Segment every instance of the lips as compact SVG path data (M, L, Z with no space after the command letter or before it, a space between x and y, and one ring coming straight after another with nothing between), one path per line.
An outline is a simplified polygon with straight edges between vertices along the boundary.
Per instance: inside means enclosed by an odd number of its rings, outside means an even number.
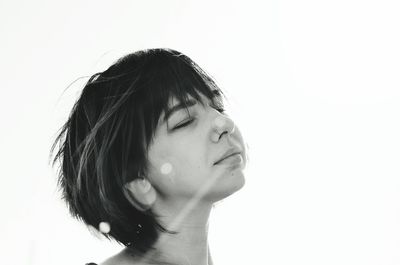
M235 148L231 148L227 150L220 158L220 159L215 162L214 161L214 165L218 164L219 163L225 159L229 157L234 155L242 153L241 152L241 151Z

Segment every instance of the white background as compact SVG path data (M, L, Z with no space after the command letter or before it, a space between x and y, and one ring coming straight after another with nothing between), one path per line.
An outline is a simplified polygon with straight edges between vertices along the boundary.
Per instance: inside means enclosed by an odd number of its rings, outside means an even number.
M120 250L119 246L93 237L83 225L69 217L66 207L60 201L55 185L55 170L49 166L49 150L57 131L65 120L85 81L81 79L66 89L75 79L103 70L120 56L139 49L155 47L170 47L187 54L215 78L218 84L229 93L233 116L250 146L250 162L246 172L246 187L217 205L210 219L210 243L215 264L307 264L392 265L400 263L400 4L396 0L276 1L55 1L32 1L0 1L0 17L1 135L0 140L1 186L0 252L2 264L57 265L83 264L90 261L98 262Z

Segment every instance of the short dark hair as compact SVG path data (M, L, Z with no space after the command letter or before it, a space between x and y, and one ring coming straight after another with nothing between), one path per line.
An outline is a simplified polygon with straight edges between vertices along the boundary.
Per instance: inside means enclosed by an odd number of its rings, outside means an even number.
M175 50L158 48L139 51L127 55L121 58L103 72L93 74L85 85L67 120L60 130L51 148L51 155L58 143L59 148L52 165L59 159L58 186L72 216L90 226L97 228L100 222L109 222L112 231L104 235L109 239L113 239L134 250L138 250L143 253L150 249L157 239L160 232L175 233L166 229L156 221L156 214L150 210L142 211L135 208L126 198L123 193L123 185L147 173L147 150L154 136L161 114L166 112L170 98L174 96L181 102L185 103L189 95L201 102L201 94L212 100L216 92L225 95L209 75L187 56Z

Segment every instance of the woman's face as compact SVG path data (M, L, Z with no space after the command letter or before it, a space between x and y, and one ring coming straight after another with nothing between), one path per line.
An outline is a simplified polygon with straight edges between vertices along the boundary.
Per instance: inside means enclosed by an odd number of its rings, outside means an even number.
M215 202L228 196L241 188L245 183L243 172L246 162L246 152L241 133L230 118L218 110L221 106L221 99L218 95L212 101L201 95L204 106L193 98L189 96L188 109L176 107L179 103L176 98L171 98L169 107L170 111L166 114L162 113L154 138L149 146L148 157L148 178L157 192L157 195L165 199L186 199L197 196L203 200ZM236 152L240 153L223 160L219 163L214 163L225 156Z

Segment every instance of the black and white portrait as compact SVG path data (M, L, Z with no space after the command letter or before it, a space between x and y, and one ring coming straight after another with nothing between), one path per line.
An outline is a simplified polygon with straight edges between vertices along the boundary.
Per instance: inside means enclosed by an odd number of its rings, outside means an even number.
M2 214L0 219L2 263L36 265L141 265L158 264L189 265L262 264L287 265L297 264L400 265L400 16L400 1L277 1L197 1L191 0L151 1L4 1L0 2L1 64L1 153L2 184L0 188Z

